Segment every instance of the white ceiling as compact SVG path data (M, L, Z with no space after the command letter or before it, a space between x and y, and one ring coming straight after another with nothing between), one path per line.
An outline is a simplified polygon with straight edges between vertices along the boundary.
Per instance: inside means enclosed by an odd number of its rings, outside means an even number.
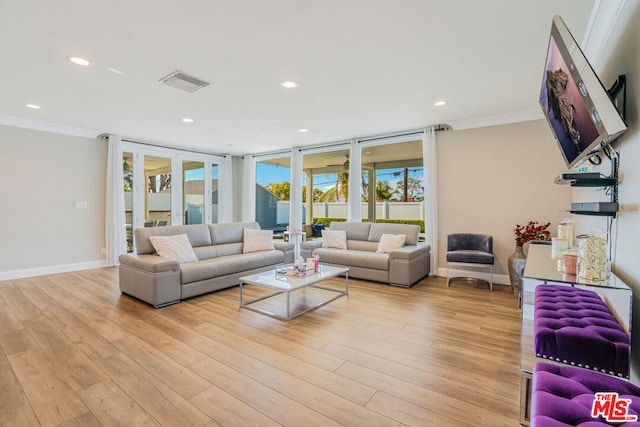
M23 119L104 133L113 133L127 138L212 153L258 153L420 128L431 124L449 124L454 127L474 121L539 117L537 99L552 16L559 13L577 40L581 43L595 1L577 0L244 0L108 0L0 0L0 47L2 54L0 112L4 122ZM213 84L191 95L157 81L177 69ZM91 67L74 66L64 58L72 53L90 59ZM288 79L300 84L297 89L283 89L279 84ZM445 107L433 107L434 100L447 99ZM24 103L40 104L41 110L26 109ZM181 123L183 117L193 118L194 124ZM304 134L297 132L301 127L310 130Z

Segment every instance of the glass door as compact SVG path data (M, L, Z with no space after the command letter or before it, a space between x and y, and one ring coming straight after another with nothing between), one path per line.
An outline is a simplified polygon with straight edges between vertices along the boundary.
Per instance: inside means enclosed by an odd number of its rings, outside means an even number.
M125 226L126 244L127 252L129 253L133 252L133 206L134 173L134 157L132 152L123 152L123 176L124 196L125 218Z
M183 193L182 200L183 224L201 224L205 223L205 179L204 174L205 170L205 166L204 162L187 160L182 160L182 177Z
M172 219L172 181L171 158L148 155L144 155L144 181L145 185L144 214L144 227L151 227L171 225Z

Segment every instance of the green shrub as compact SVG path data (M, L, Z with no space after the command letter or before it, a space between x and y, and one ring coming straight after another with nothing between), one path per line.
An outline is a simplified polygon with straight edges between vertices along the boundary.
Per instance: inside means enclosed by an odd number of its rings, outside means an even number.
M404 224L419 225L420 227L420 232L423 233L425 232L425 225L424 220L412 219L404 220L406 219L376 219L376 223L389 223Z
M402 219L376 219L376 223L388 223L405 224L420 225L420 232L423 233L425 232L424 220L412 219L408 220ZM347 218L314 218L313 221L314 224L324 224L326 228L329 228L331 222L345 222ZM367 223L367 219L363 219L362 221Z

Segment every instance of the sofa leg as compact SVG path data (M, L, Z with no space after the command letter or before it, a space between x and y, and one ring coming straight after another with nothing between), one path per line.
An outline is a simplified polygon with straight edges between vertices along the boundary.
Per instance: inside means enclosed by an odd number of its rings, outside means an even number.
M450 268L448 265L447 270L447 287L451 286L450 285Z
M155 308L160 308L175 304L179 303L181 301L179 300L174 300L176 301L172 301L156 305L152 306Z

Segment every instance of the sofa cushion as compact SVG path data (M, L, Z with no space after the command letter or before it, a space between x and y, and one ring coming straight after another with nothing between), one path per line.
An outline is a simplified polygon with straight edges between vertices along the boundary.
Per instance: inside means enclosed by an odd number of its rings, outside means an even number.
M284 252L277 250L265 251L211 258L200 261L196 263L183 264L181 267L181 283L185 284L238 273L254 269L265 267L282 263L284 260Z
M233 243L207 246L197 247L193 248L195 253L199 260L202 260L216 257L242 254L243 246L243 242Z
M486 252L474 250L456 250L446 252L446 261L449 262L474 263L475 264L485 264L490 265L494 263L494 255Z
M313 255L318 255L321 262L338 265L388 271L389 267L389 254L383 253L378 253L371 251L343 250L331 248L320 248L313 251Z
M186 234L178 234L180 235L166 236L151 236L148 238L159 256L182 263L196 262L198 259L195 254Z
M323 230L322 233L323 238L322 247L324 248L347 249L347 233L343 230Z
M594 426L621 425L617 423L608 423L602 417L596 418L592 417L592 412L595 394L599 392L618 392L618 402L622 399L630 399L627 415L640 416L640 388L630 383L617 378L575 367L553 365L546 363L539 363L535 365L533 376L531 414L531 425L540 427L553 426ZM623 422L623 426L638 425Z
M379 223L375 223L370 225L370 230L369 234L365 240L379 242L383 234L406 234L405 245L417 245L420 231L420 226L411 224L401 224Z
M256 222L247 222L245 223L230 223L210 224L208 225L211 236L211 244L217 245L230 243L243 242L243 237L244 229L249 229L260 230L260 225Z
M364 241L368 240L369 232L372 223L360 222L332 222L330 226L330 230L341 230L346 232L348 240L362 240Z
M245 228L243 234L243 253L248 253L266 250L270 250L275 249L273 243L273 230L254 230L249 228Z
M388 253L395 249L403 247L406 239L406 234L400 234L396 235L392 234L386 234L386 233L381 236L377 249L377 252Z
M630 337L619 324L607 306L596 292L567 286L539 285L535 289L534 312L534 342L536 356L554 360L625 377L629 377Z
M136 252L139 254L151 254L156 251L149 239L150 236L168 236L182 234L187 235L192 247L212 245L211 236L208 226L204 224L196 224L194 225L182 225L162 227L148 227L136 228L134 231L136 246Z

